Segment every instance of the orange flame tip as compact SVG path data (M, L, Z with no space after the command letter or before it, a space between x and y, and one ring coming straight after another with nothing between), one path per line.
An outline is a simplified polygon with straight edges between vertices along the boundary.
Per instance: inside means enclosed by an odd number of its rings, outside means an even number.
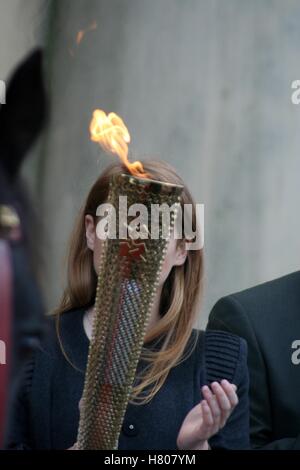
M92 141L97 143L106 151L118 155L123 163L132 175L143 178L147 178L149 176L144 171L142 163L138 161L131 163L128 160L128 145L130 142L130 134L123 120L117 114L112 112L107 115L104 111L97 109L93 111L93 116L90 123L90 137Z

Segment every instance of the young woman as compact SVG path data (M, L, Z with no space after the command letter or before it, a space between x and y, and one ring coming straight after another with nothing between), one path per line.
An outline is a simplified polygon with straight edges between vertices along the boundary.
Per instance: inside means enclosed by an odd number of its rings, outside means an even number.
M245 341L236 336L216 331L204 332L193 328L198 312L198 303L201 291L203 265L202 250L186 250L184 241L173 238L169 244L149 322L130 400L126 412L119 440L118 449L184 449L205 450L217 448L230 449L243 449L249 447L248 377L246 358L247 352ZM43 348L37 352L26 369L19 396L14 408L14 416L8 439L8 448L59 449L77 448L76 440L79 420L79 403L82 395L94 307L98 267L102 242L96 235L96 211L98 206L107 200L110 178L113 174L127 171L123 165L116 163L103 172L91 189L80 213L71 240L68 265L68 284L56 313L49 323L49 332L45 338ZM191 195L181 179L170 166L162 162L145 161L143 165L146 173L154 179L184 185L182 204L194 204ZM192 226L195 230L195 210Z

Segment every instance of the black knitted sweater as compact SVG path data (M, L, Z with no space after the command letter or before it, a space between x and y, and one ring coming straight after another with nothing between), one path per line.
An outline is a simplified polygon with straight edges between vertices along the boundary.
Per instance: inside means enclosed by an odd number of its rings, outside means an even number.
M150 402L144 405L128 404L117 448L121 450L140 449L176 449L176 441L180 427L186 415L201 399L201 386L224 379L236 384L239 402L223 429L209 440L210 448L227 449L242 449L249 448L249 420L247 350L246 342L237 336L228 333L215 331L202 331L193 329L185 354L186 358L179 364L172 368L163 386ZM42 346L25 368L18 395L14 403L6 447L12 449L67 449L76 442L79 418L78 404L82 395L89 343L83 327L83 319L84 309L68 311L62 315L60 321L60 333L64 348L75 368L66 359L61 350L54 327L54 319L50 320L49 329ZM144 343L144 347L157 347L159 342ZM141 360L137 370L144 366Z

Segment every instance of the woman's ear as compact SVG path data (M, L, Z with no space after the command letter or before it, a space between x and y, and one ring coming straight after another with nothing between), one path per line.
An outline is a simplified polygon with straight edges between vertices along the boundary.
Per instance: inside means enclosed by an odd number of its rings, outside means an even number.
M93 251L94 251L95 242L95 238L96 234L94 220L92 216L90 215L86 215L85 218L86 239L87 243L87 247Z
M178 244L176 248L176 252L174 265L179 266L183 265L186 259L187 255L187 250L185 244L185 240L181 240Z

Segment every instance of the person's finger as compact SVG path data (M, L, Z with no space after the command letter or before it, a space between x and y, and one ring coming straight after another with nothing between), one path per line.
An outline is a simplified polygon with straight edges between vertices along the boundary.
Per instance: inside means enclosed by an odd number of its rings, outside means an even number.
M201 388L201 389L203 397L206 399L212 396L213 395L210 389L207 385L206 385Z
M214 424L218 427L221 419L222 410L221 410L218 402L215 395L214 396L208 386L204 386L203 388L202 386L202 391L203 395L209 406L214 420Z
M227 396L233 408L234 407L238 404L238 397L236 391L236 387L235 385L230 383L225 379L221 381L221 385Z
M208 429L212 427L214 425L214 421L211 410L206 400L204 400L201 402L202 410L203 422L206 427L207 432L208 430Z
M223 388L219 383L214 383L213 387L212 387L215 392L222 411L220 422L220 428L224 427L224 426L228 419L233 409L236 405L236 401L237 397L232 397L233 402L230 401L227 395L227 394ZM232 391L231 386L229 383L230 389L231 393ZM229 392L229 387L228 390Z
M218 382L213 382L211 385L211 387L215 395L221 408L221 410L226 412L230 411L232 407L228 397L227 396L225 392L221 386Z

